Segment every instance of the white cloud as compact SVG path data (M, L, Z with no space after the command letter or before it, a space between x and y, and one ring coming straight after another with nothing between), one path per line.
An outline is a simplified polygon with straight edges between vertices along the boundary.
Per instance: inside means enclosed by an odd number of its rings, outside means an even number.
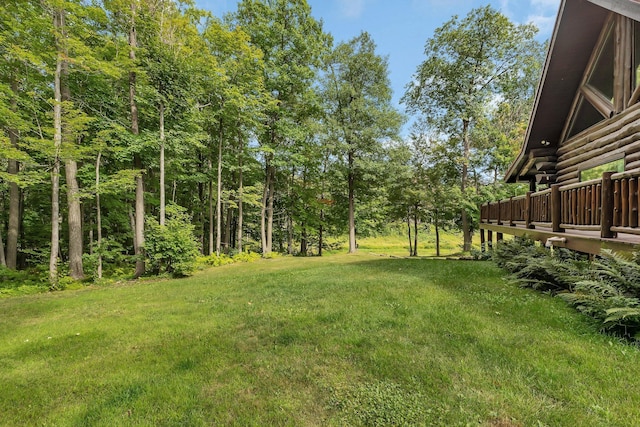
M528 16L527 21L528 22L532 23L539 29L539 33L544 35L548 34L550 35L553 29L554 24L556 16L555 15L548 15L544 16L540 15L532 15Z
M365 0L337 0L341 14L345 17L354 19L361 17L364 11L365 5Z

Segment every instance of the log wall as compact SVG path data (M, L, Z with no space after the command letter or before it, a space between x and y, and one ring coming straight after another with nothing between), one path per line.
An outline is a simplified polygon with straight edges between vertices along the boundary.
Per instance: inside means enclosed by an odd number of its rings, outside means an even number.
M579 172L605 163L623 158L625 159L625 170L637 169L640 165L640 104L637 104L612 118L608 119L568 140L559 147L557 151L558 158L557 167L557 182L561 184L569 184L579 181Z

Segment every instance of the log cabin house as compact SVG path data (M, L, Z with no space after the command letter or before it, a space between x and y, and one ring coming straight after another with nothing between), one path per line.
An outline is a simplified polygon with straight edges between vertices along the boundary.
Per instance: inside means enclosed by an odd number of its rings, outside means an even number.
M605 248L621 251L640 250L640 0L562 0L558 14L522 149L506 174L506 183L529 182L530 190L526 195L481 205L480 230L482 243L491 242L495 232L499 241L504 234L524 236L555 246L596 254Z

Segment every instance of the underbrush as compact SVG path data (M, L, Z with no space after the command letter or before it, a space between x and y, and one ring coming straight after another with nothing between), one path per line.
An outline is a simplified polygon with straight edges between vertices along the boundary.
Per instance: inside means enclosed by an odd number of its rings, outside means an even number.
M243 252L231 256L223 253L219 255L213 254L206 256L202 256L197 258L197 265L201 267L214 267L241 262L253 262L258 260L261 258L260 254L251 252Z
M0 266L0 297L4 296L25 295L39 293L47 291L49 287L46 271L40 268L33 268L26 270L16 271Z
M493 254L493 260L502 268L509 272L513 280L523 287L528 287L557 295L583 313L597 320L603 331L637 341L640 339L640 256L637 252L631 260L608 250L590 262L585 255L565 249L556 249L550 250L525 239L515 239L497 245Z

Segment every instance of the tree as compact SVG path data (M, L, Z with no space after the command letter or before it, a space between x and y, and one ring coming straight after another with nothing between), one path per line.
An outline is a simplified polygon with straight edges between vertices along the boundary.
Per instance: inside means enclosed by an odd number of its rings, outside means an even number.
M474 142L471 138L474 126L486 115L491 105L513 95L530 96L532 91L520 86L518 82L527 81L525 77L531 75L532 65L540 58L541 45L534 39L537 29L531 24L517 25L491 7L487 6L472 10L462 21L456 16L435 31L434 36L426 41L425 52L427 58L418 68L412 82L408 85L403 100L409 111L423 114L425 120L433 127L457 141L461 167L459 182L461 193L465 194L469 184L470 161ZM465 251L471 250L471 226L468 209L461 209L461 216Z
M349 253L356 253L356 191L357 181L362 178L362 165L367 155L381 150L383 141L395 138L398 134L403 117L391 106L391 90L388 75L387 60L375 53L375 44L368 33L364 32L348 42L339 44L328 57L326 74L323 84L323 91L327 106L327 125L336 144L337 151L345 158L346 167L348 202L349 243Z
M203 33L203 37L210 59L207 68L211 74L204 82L205 88L203 100L206 123L205 127L210 129L210 141L217 141L217 171L215 252L220 255L222 238L222 192L223 148L235 146L231 153L236 157L237 165L228 165L229 169L237 170L237 198L239 229L238 244L241 248L242 233L243 187L243 159L245 154L244 133L260 128L260 119L264 119L264 110L269 106L270 98L264 87L264 65L261 51L250 43L249 36L240 28L230 30L215 19L210 19ZM209 221L210 225L209 240L209 252L214 253L213 188L211 179L209 185ZM212 163L213 146L209 151L209 163ZM230 233L225 233L229 240Z
M304 106L305 95L311 88L323 53L328 45L328 37L322 32L322 24L311 16L311 10L306 0L244 0L239 3L237 12L233 17L234 22L250 35L252 44L258 47L264 54L264 78L266 91L271 94L275 101L267 111L263 130L258 137L264 159L264 183L260 224L261 232L262 251L265 256L272 251L273 218L277 170L282 161L283 144L287 141L297 141L300 124L295 112Z

